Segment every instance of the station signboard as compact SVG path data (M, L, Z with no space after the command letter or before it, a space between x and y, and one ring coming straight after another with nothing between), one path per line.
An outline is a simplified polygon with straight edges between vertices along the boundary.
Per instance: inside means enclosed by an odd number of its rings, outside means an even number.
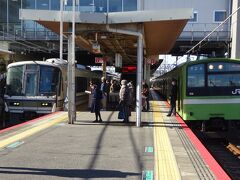
M106 58L100 57L95 57L95 63L103 63L105 59Z
M148 64L153 65L157 63L158 59L158 55L151 55L153 56L149 56L148 59L147 57L145 62Z

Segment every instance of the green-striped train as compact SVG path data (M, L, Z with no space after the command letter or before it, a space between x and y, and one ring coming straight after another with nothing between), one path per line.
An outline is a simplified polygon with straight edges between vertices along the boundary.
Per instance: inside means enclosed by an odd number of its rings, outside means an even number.
M171 71L159 77L154 80L152 86L160 92L164 97L169 97L171 81L173 78L177 80L178 92L176 111L186 121L201 122L205 122L210 120L219 119L226 121L236 122L240 120L240 60L234 59L213 59L200 60L187 62L175 68Z

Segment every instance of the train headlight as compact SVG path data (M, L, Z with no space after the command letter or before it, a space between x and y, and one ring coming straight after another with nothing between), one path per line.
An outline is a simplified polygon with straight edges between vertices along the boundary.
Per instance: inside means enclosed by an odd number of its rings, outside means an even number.
M18 102L14 102L13 105L15 106L19 106L21 104Z
M49 103L41 103L41 106L45 107L49 106Z
M222 70L223 69L223 65L220 64L218 67L219 70Z
M214 69L214 65L210 64L209 67L210 70L213 70Z
M10 105L13 106L20 106L20 103L18 102L10 102Z

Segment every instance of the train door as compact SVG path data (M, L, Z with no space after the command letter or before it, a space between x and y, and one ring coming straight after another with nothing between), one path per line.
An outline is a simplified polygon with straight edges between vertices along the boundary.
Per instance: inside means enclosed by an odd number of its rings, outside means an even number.
M38 107L38 105L37 101L27 98L27 96L30 97L37 96L38 94L38 67L39 66L30 64L25 66L24 80L23 83L23 95L24 93L23 100L23 109L24 113L28 114L30 116L29 114L35 115L33 112L35 112L36 111L36 107ZM32 111L32 112L33 113L29 112Z
M25 83L25 95L28 96L36 96L37 94L37 72L26 72L25 75L26 80Z
M177 93L178 91L177 98L177 111L180 112L182 108L181 105L181 97L182 91L181 93L182 87L182 82L180 78L180 75L177 79L177 85L178 89Z

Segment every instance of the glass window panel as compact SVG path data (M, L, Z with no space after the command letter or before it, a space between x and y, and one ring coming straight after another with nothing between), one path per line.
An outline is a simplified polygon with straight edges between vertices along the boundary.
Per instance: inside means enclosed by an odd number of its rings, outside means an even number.
M37 79L37 74L32 72L30 73L26 73L26 80L25 91L25 95L28 96L33 96L37 95L36 93L36 89L37 83L36 85Z
M46 10L50 9L49 8L49 0L37 0L37 9Z
M95 7L94 0L80 0L80 11L83 12L94 12L95 11Z
M23 3L22 6L23 4L23 9L35 9L35 0L23 0L22 3Z
M22 95L22 89L23 85L22 87L23 82L22 84L23 70L23 66L19 66L15 67L12 67L8 69L7 75L6 88L6 92L8 95L15 96Z
M240 86L240 74L215 74L213 75L208 75L208 86L211 87L235 87Z
M58 68L51 67L45 66L41 66L40 74L39 93L43 95L51 95L56 94L56 89L58 85L59 81L60 72Z
M188 20L190 21L188 22L197 22L198 18L198 13L196 12L193 13L193 18Z
M23 22L23 26L24 30L29 31L33 31L35 28L35 22L34 21L26 20Z
M190 87L204 87L205 85L205 77L204 64L200 64L196 65L193 65L188 67L188 79L187 86Z
M123 11L136 11L137 9L137 0L123 0Z
M21 1L9 1L9 23L20 23L19 14L19 10L21 6Z
M109 12L121 12L122 10L122 0L109 0Z
M60 1L58 0L51 0L51 10L60 10Z
M94 1L95 7L95 11L98 12L107 12L107 0L96 0Z
M216 22L220 22L225 20L226 18L226 11L215 11L214 20Z
M0 0L0 23L6 23L7 21L7 0ZM0 29L1 31L2 29L3 28Z

